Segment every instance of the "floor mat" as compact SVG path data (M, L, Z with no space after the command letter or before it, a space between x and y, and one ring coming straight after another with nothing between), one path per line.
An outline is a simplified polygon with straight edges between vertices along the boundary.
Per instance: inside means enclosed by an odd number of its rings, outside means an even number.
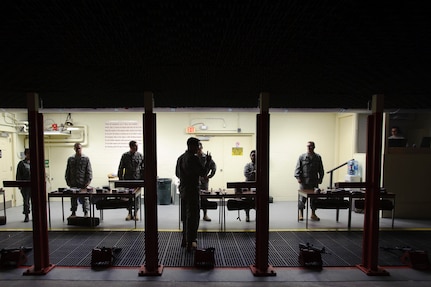
M109 231L85 231L79 232L49 231L48 235L49 239L49 262L58 266L91 266L91 250L97 247L118 248L114 255L113 266L124 267L138 267L145 264L145 232ZM283 231L281 232L269 232L268 263L275 267L293 267L300 266L298 261L299 243L309 244L318 249L326 248L322 254L323 266L332 267L340 267L355 266L361 263L362 249L362 232L318 231L311 232L301 231ZM199 248L215 247L215 267L246 267L255 263L255 232L202 232L197 234ZM379 236L379 266L404 266L400 258L403 253L403 249L427 250L431 241L431 231L380 231ZM187 253L185 249L181 247L181 232L159 232L159 264L168 267L186 267L194 265L193 253ZM12 232L5 231L0 233L0 249L11 249L23 247L32 248L33 232L24 231ZM33 250L28 250L27 255L27 261L25 265L33 265Z

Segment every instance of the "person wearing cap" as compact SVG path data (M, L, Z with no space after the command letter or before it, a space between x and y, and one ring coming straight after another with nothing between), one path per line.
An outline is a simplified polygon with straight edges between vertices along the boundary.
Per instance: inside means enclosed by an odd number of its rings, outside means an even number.
M179 178L180 182L179 188L181 201L181 217L183 224L183 234L181 246L186 247L188 252L197 248L197 232L199 227L200 205L200 185L199 178L208 175L210 163L212 159L211 154L206 154L206 161L205 165L202 164L198 156L200 140L194 137L190 137L187 141L187 150L182 155L178 157L176 165L175 174Z
M312 140L307 143L307 152L301 155L298 159L294 175L300 185L300 189L313 189L318 188L319 184L321 184L324 176L324 170L321 156L314 152L315 144ZM307 199L302 196L298 203L299 213L299 220L303 221L303 211ZM315 214L316 208L312 199L310 203L312 212L311 216L311 220L318 221L321 219Z

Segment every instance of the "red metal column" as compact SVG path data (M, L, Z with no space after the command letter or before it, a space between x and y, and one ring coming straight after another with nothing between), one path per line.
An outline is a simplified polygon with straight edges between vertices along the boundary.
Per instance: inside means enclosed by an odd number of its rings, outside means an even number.
M257 117L257 150L256 162L257 168L256 181L257 185L256 202L256 245L255 264L250 266L252 273L256 276L275 276L276 274L275 270L268 263L269 220L269 132L270 128L269 121L269 94L265 93L261 93L260 98L260 113Z
M366 165L366 180L367 184L365 198L364 231L363 237L362 262L358 267L368 275L381 276L386 276L390 274L378 266L379 215L380 186L381 176L381 161L382 139L383 107L383 95L374 95L372 104L373 114L368 117L368 131Z
M43 123L43 115L38 113L39 105L39 98L37 94L33 93L28 93L27 98L29 129L29 147L31 151L30 156L31 180L31 190L33 234L34 265L25 271L22 275L45 275L55 266L49 263L49 252L48 235L46 194L44 146Z
M157 166L156 133L156 116L153 112L153 94L150 92L144 92L145 113L143 119L144 159L144 197L145 219L145 252L146 256L145 265L141 266L139 273L139 276L160 276L163 270L163 266L159 265L158 250L158 233L157 210Z

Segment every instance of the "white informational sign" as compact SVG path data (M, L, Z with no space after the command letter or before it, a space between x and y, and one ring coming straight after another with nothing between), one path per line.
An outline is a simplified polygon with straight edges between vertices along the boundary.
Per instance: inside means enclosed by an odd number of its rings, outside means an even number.
M143 139L143 130L142 123L137 121L106 121L105 124L105 148L112 149L117 149L119 148L124 149L129 147L129 141L134 140L139 144L137 145L142 147Z

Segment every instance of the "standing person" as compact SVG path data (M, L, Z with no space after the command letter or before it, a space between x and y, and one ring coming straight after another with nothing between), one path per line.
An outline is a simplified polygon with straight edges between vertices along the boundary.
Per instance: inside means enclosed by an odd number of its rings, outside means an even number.
M30 172L30 150L29 148L25 148L24 152L25 158L18 163L17 168L16 176L16 180L30 180L31 173ZM28 222L29 220L30 207L31 193L31 189L30 185L25 187L20 187L20 191L22 195L23 199L23 214L25 215L24 222Z
M129 142L129 146L130 150L122 154L117 173L119 180L136 180L143 179L144 166L143 156L138 150L138 145L136 141L133 140ZM125 219L126 221L133 220L139 220L138 216L138 212L140 203L140 199L138 196L136 204L136 209L134 215L132 213L135 203L132 197L129 201L128 214Z
M253 150L250 153L250 157L251 161L245 165L244 170L245 181L256 181L256 152L257 151ZM246 217L246 222L250 222L250 209L245 209ZM253 199L249 198L245 200L249 201L251 207L252 204L253 206Z
M199 151L199 145L200 141L197 138L191 137L187 140L187 149L177 160L175 174L180 179L180 183L179 187L181 200L181 217L183 221L183 230L182 247L187 247L187 252L197 248L197 233L199 225L200 199L199 177L207 175L212 158L210 154L206 154L206 162L204 166L197 155Z
M209 170L207 175L203 176L200 177L200 190L203 190L208 191L209 187L209 179L213 177L215 175L216 171L216 163L211 159L209 166ZM206 165L207 158L205 153L203 153L203 147L201 141L199 144L199 149L198 156L201 161L202 165ZM208 217L206 208L202 208L203 212L203 220L206 221L211 221L211 218ZM207 205L208 200L207 198L201 198L201 207L205 206L206 203Z
M324 176L324 169L322 160L320 155L314 152L315 144L312 140L307 143L307 152L301 155L300 156L297 162L294 175L300 185L300 189L313 189L318 188L319 184L321 184ZM299 220L303 220L303 210L305 206L306 201L306 197L301 197L300 202L298 202L299 212ZM311 201L311 208L312 212L311 217L312 220L319 221L320 219L315 213L315 208L312 199Z
M90 185L92 178L92 169L90 159L82 153L82 145L78 142L74 144L75 155L69 157L67 161L67 165L66 169L65 178L67 185L72 188L86 189ZM83 197L79 199L82 203L83 207L84 216L88 216L88 211L90 207L89 198L87 197ZM78 204L78 197L71 197L71 205L72 217L76 216L76 212Z

